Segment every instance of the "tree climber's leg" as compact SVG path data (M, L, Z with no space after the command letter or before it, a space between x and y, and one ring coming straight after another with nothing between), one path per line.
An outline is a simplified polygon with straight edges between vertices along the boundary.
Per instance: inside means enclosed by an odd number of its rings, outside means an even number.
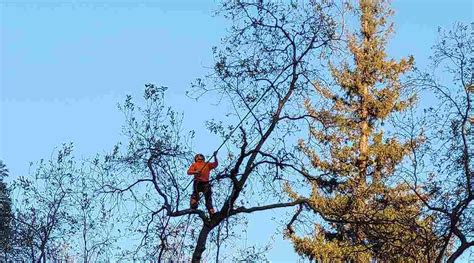
M193 209L197 209L198 207L199 198L198 185L197 186L198 182L196 181L194 181L193 184L193 191L191 195L190 204L190 208Z
M210 185L207 181L207 183L203 183L204 185L203 190L205 198L206 207L208 210L210 215L212 215L216 212L215 211L213 207L212 198L212 190Z

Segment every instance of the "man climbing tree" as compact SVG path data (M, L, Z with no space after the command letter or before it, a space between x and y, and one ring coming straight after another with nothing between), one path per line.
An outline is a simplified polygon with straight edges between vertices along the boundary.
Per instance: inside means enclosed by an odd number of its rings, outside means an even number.
M205 199L206 208L211 216L215 213L212 202L212 193L211 186L209 180L210 171L214 169L218 166L217 154L215 151L213 155L214 159L214 162L205 162L204 154L197 154L194 158L195 162L190 166L187 172L188 175L194 175L193 190L190 201L190 205L191 209L197 209L199 200L199 193L203 192Z
M190 152L189 139L181 134L181 116L164 105L164 89L151 84L146 85L143 108L134 104L130 95L121 107L127 117L123 132L128 136L126 150L119 146L105 158L108 162L102 165L108 169L101 179L104 191L122 199L121 203L129 201L143 209L143 213L136 213L129 220L142 234L143 238L137 250L160 260L170 259L183 261L200 262L215 251L216 262L224 257L224 252L218 248L213 249L213 237L219 240L219 246L223 237L237 238L238 228L245 220L246 214L300 205L301 200L289 200L281 191L282 182L286 182L292 171L290 164L301 159L294 154L294 148L288 146L297 127L291 120L300 120L300 114L306 113L298 109L310 88L310 80L318 78L321 68L314 60L328 55L334 51L340 27L333 17L341 12L331 1L293 3L241 1L229 1L222 4L221 12L232 21L232 26L222 46L215 49L215 74L195 82L189 94L193 97L200 98L211 92L229 101L230 109L228 124L240 123L235 126L212 121L206 123L209 129L222 137L226 143L227 157L221 161L223 175L213 186L214 200L222 204L210 219L201 209L189 209L187 186L189 179L182 171L190 167L188 163L181 169ZM159 244L157 249L147 248L154 241ZM229 248L228 255L233 255L235 251ZM128 176L116 176L125 172ZM186 223L192 220L193 224Z

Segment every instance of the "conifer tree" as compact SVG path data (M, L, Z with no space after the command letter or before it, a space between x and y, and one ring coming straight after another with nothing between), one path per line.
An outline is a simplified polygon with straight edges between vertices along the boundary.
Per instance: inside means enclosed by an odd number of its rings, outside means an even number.
M11 223L12 217L11 204L11 200L9 191L5 182L4 183L4 178L8 176L8 170L5 164L0 160L0 245L2 261L8 262L8 254L11 249Z
M413 67L413 57L397 60L387 58L385 47L388 37L392 31L392 25L386 20L393 13L385 0L360 0L357 11L360 19L360 29L358 33L349 35L348 46L353 62L344 62L339 66L330 65L331 74L336 84L334 88L326 86L318 82L314 83L315 90L322 98L323 103L313 103L307 100L305 106L312 119L310 142L300 141L300 148L309 158L314 169L320 173L318 176L306 176L312 188L308 201L308 207L322 218L323 223L316 223L314 232L308 236L296 234L290 223L288 235L298 253L321 262L367 262L374 260L397 262L431 262L436 248L436 240L432 230L432 219L421 216L422 204L404 183L396 182L395 169L409 153L409 149L416 144L416 140L402 142L384 132L382 124L390 115L404 111L416 100L414 95L405 96L406 88L399 79ZM292 190L288 186L288 191L293 198L301 198Z

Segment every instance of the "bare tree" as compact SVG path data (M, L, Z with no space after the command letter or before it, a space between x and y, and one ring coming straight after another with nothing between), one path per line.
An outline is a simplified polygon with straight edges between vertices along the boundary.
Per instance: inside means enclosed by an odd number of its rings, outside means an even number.
M152 85L146 85L144 106L136 106L129 95L120 108L124 112L126 121L123 132L128 139L126 150L122 153L120 145L116 146L112 152L103 159L94 162L102 171L97 179L104 193L109 194L109 200L115 214L126 222L123 231L141 236L135 247L132 251L123 251L121 257L130 257L134 259L142 259L164 261L168 259L183 260L189 253L186 236L192 230L188 227L194 219L189 216L189 211L183 211L174 212L183 200L187 200L188 196L184 196L183 190L188 181L184 171L190 156L190 150L188 146L192 133L181 138L181 116L164 105L164 94L165 88ZM169 216L168 213L179 213L182 217L177 215Z
M101 177L97 174L103 172L102 167L99 167L99 162L96 157L91 162L85 161L75 167L73 175L73 179L68 186L72 191L68 198L69 214L68 223L71 229L74 234L69 243L71 253L73 253L85 263L89 262L106 261L112 256L113 247L122 235L116 230L120 228L120 219L114 218L110 210L106 196L102 195L100 191L100 185L96 179Z
M54 259L58 246L65 241L67 236L71 233L70 228L67 223L68 217L68 209L67 202L68 196L71 192L70 186L72 177L70 175L73 170L74 162L71 156L72 144L63 145L63 147L48 161L41 160L31 177L21 177L14 183L14 201L16 209L14 219L18 229L14 230L22 236L18 240L21 247L26 250L27 260L31 260L31 262L46 262L48 258L48 253Z
M425 95L431 101L425 101L422 105L428 105L424 110L424 114L420 115L414 112L399 124L403 126L402 133L407 137L423 136L425 143L420 147L412 147L412 153L413 157L409 167L404 171L413 190L423 202L429 216L433 218L435 228L440 240L439 252L436 258L436 262L453 262L457 259L468 249L474 246L473 193L474 187L473 178L474 174L472 161L474 140L473 123L469 121L472 116L472 102L474 78L474 30L471 26L458 23L450 30L439 30L439 39L433 47L431 70L426 73L420 71L416 81L420 84Z
M160 259L172 256L182 258L179 250L171 250L182 239L184 243L180 247L184 249L193 248L192 262L199 262L202 258L212 230L222 231L222 225L234 227L244 214L298 205L305 200L291 200L282 193L283 182L292 181L290 174L297 172L298 155L293 146L296 142L296 133L301 132L297 122L304 119L305 113L300 106L310 90L312 80L319 78L320 61L331 52L338 37L336 33L338 26L333 18L339 11L331 1L290 3L264 1L231 1L222 4L221 13L233 22L221 48L215 48L216 63L212 74L195 82L190 95L199 98L211 93L220 97L221 103L228 102L232 106L228 123L235 122L239 125L224 125L216 121L207 122L209 129L222 137L228 156L221 164L213 184L215 203L219 205L218 212L210 217L202 210L188 208L190 189L186 188L190 178L184 174L192 154L188 137L181 136L180 115L165 107L163 95L164 89L153 85L147 85L145 93L145 107L137 107L129 96L122 106L126 116L125 133L128 137L127 150L123 153L118 150L111 154L108 171L116 176L103 179L103 190L122 198L120 203L132 206L136 209L129 221L142 233L141 248L156 249L146 255ZM150 245L152 240L158 245Z

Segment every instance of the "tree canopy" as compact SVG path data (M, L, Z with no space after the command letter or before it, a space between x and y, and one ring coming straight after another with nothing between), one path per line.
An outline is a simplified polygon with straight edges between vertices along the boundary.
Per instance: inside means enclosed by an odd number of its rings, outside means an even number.
M135 261L180 262L243 262L265 261L270 245L254 246L239 249L235 244L246 234L249 214L273 211L279 215L277 232L290 241L299 257L319 262L453 262L474 246L472 146L472 95L474 91L474 33L468 25L457 24L450 30L439 30L440 38L433 48L432 64L425 68L416 67L413 55L394 60L386 49L393 31L391 6L387 0L362 0L346 3L331 1L222 1L218 13L231 23L220 44L212 49L214 62L208 73L192 83L187 96L207 104L210 97L225 109L224 117L206 121L207 130L222 140L218 167L214 170L210 180L216 212L212 215L201 206L190 208L192 178L186 172L198 150L193 147L195 131L184 129L185 114L167 104L167 87L146 83L142 99L128 95L118 108L123 113L122 140L104 153L77 159L72 142L56 149L49 159L32 163L30 175L17 177L8 188L4 180L9 172L0 160L0 245L5 261L26 261L39 262L79 259L84 262Z

